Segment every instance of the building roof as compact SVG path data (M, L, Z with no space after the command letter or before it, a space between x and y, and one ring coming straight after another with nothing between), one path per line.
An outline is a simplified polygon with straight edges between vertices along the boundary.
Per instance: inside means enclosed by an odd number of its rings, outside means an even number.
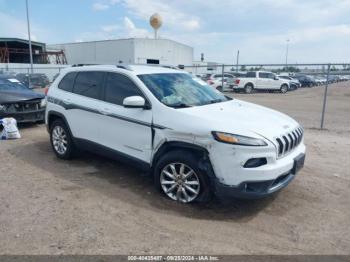
M143 40L154 41L168 41L176 43L180 45L186 46L192 48L191 46L169 39L161 38L156 39L152 38L121 38L119 39L110 39L102 40L88 41L70 42L66 43L50 44L50 46L65 45L75 44L94 43L104 42L123 41L132 41Z
M26 44L29 44L29 40L25 39L15 38L0 38L0 42L18 42ZM31 41L31 44L33 45L42 46L40 47L45 47L46 44L41 42Z

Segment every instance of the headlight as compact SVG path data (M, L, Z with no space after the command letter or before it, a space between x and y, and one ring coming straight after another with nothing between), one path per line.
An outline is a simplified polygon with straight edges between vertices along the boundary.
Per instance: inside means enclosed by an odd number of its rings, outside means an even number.
M255 138L238 135L228 133L213 131L212 134L215 140L225 143L232 144L247 146L266 146L267 144L264 140Z
M45 97L44 99L41 100L40 106L41 108L46 107L47 102Z

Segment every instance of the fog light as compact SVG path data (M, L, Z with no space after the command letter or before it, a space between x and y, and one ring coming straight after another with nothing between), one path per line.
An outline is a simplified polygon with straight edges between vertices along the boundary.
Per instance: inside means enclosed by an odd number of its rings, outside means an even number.
M246 168L254 168L267 164L267 162L266 158L253 158L251 159L250 159L245 163L243 167Z

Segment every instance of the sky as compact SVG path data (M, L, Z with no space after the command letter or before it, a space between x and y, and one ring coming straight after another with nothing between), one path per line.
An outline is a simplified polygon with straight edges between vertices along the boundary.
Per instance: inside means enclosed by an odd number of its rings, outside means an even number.
M29 4L32 39L50 44L135 37L153 37L153 31L149 24L149 18L155 11L163 17L163 25L159 31L159 37L171 39L192 46L194 50L194 60L200 60L200 54L204 52L205 60L232 64L236 59L237 50L240 50L240 63L285 63L287 39L289 39L289 49L288 62L293 63L325 63L329 62L350 63L350 0L165 0L28 0ZM27 38L25 0L0 0L0 37L14 37Z

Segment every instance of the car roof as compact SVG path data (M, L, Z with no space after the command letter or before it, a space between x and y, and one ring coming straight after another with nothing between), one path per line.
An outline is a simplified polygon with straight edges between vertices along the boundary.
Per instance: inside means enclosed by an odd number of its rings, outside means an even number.
M75 66L64 69L64 71L72 72L79 71L77 72L86 71L106 71L125 72L136 75L148 74L169 73L183 73L188 74L188 72L178 69L170 68L170 66L161 66L139 65L128 65L121 64L117 65L93 65L79 66Z

